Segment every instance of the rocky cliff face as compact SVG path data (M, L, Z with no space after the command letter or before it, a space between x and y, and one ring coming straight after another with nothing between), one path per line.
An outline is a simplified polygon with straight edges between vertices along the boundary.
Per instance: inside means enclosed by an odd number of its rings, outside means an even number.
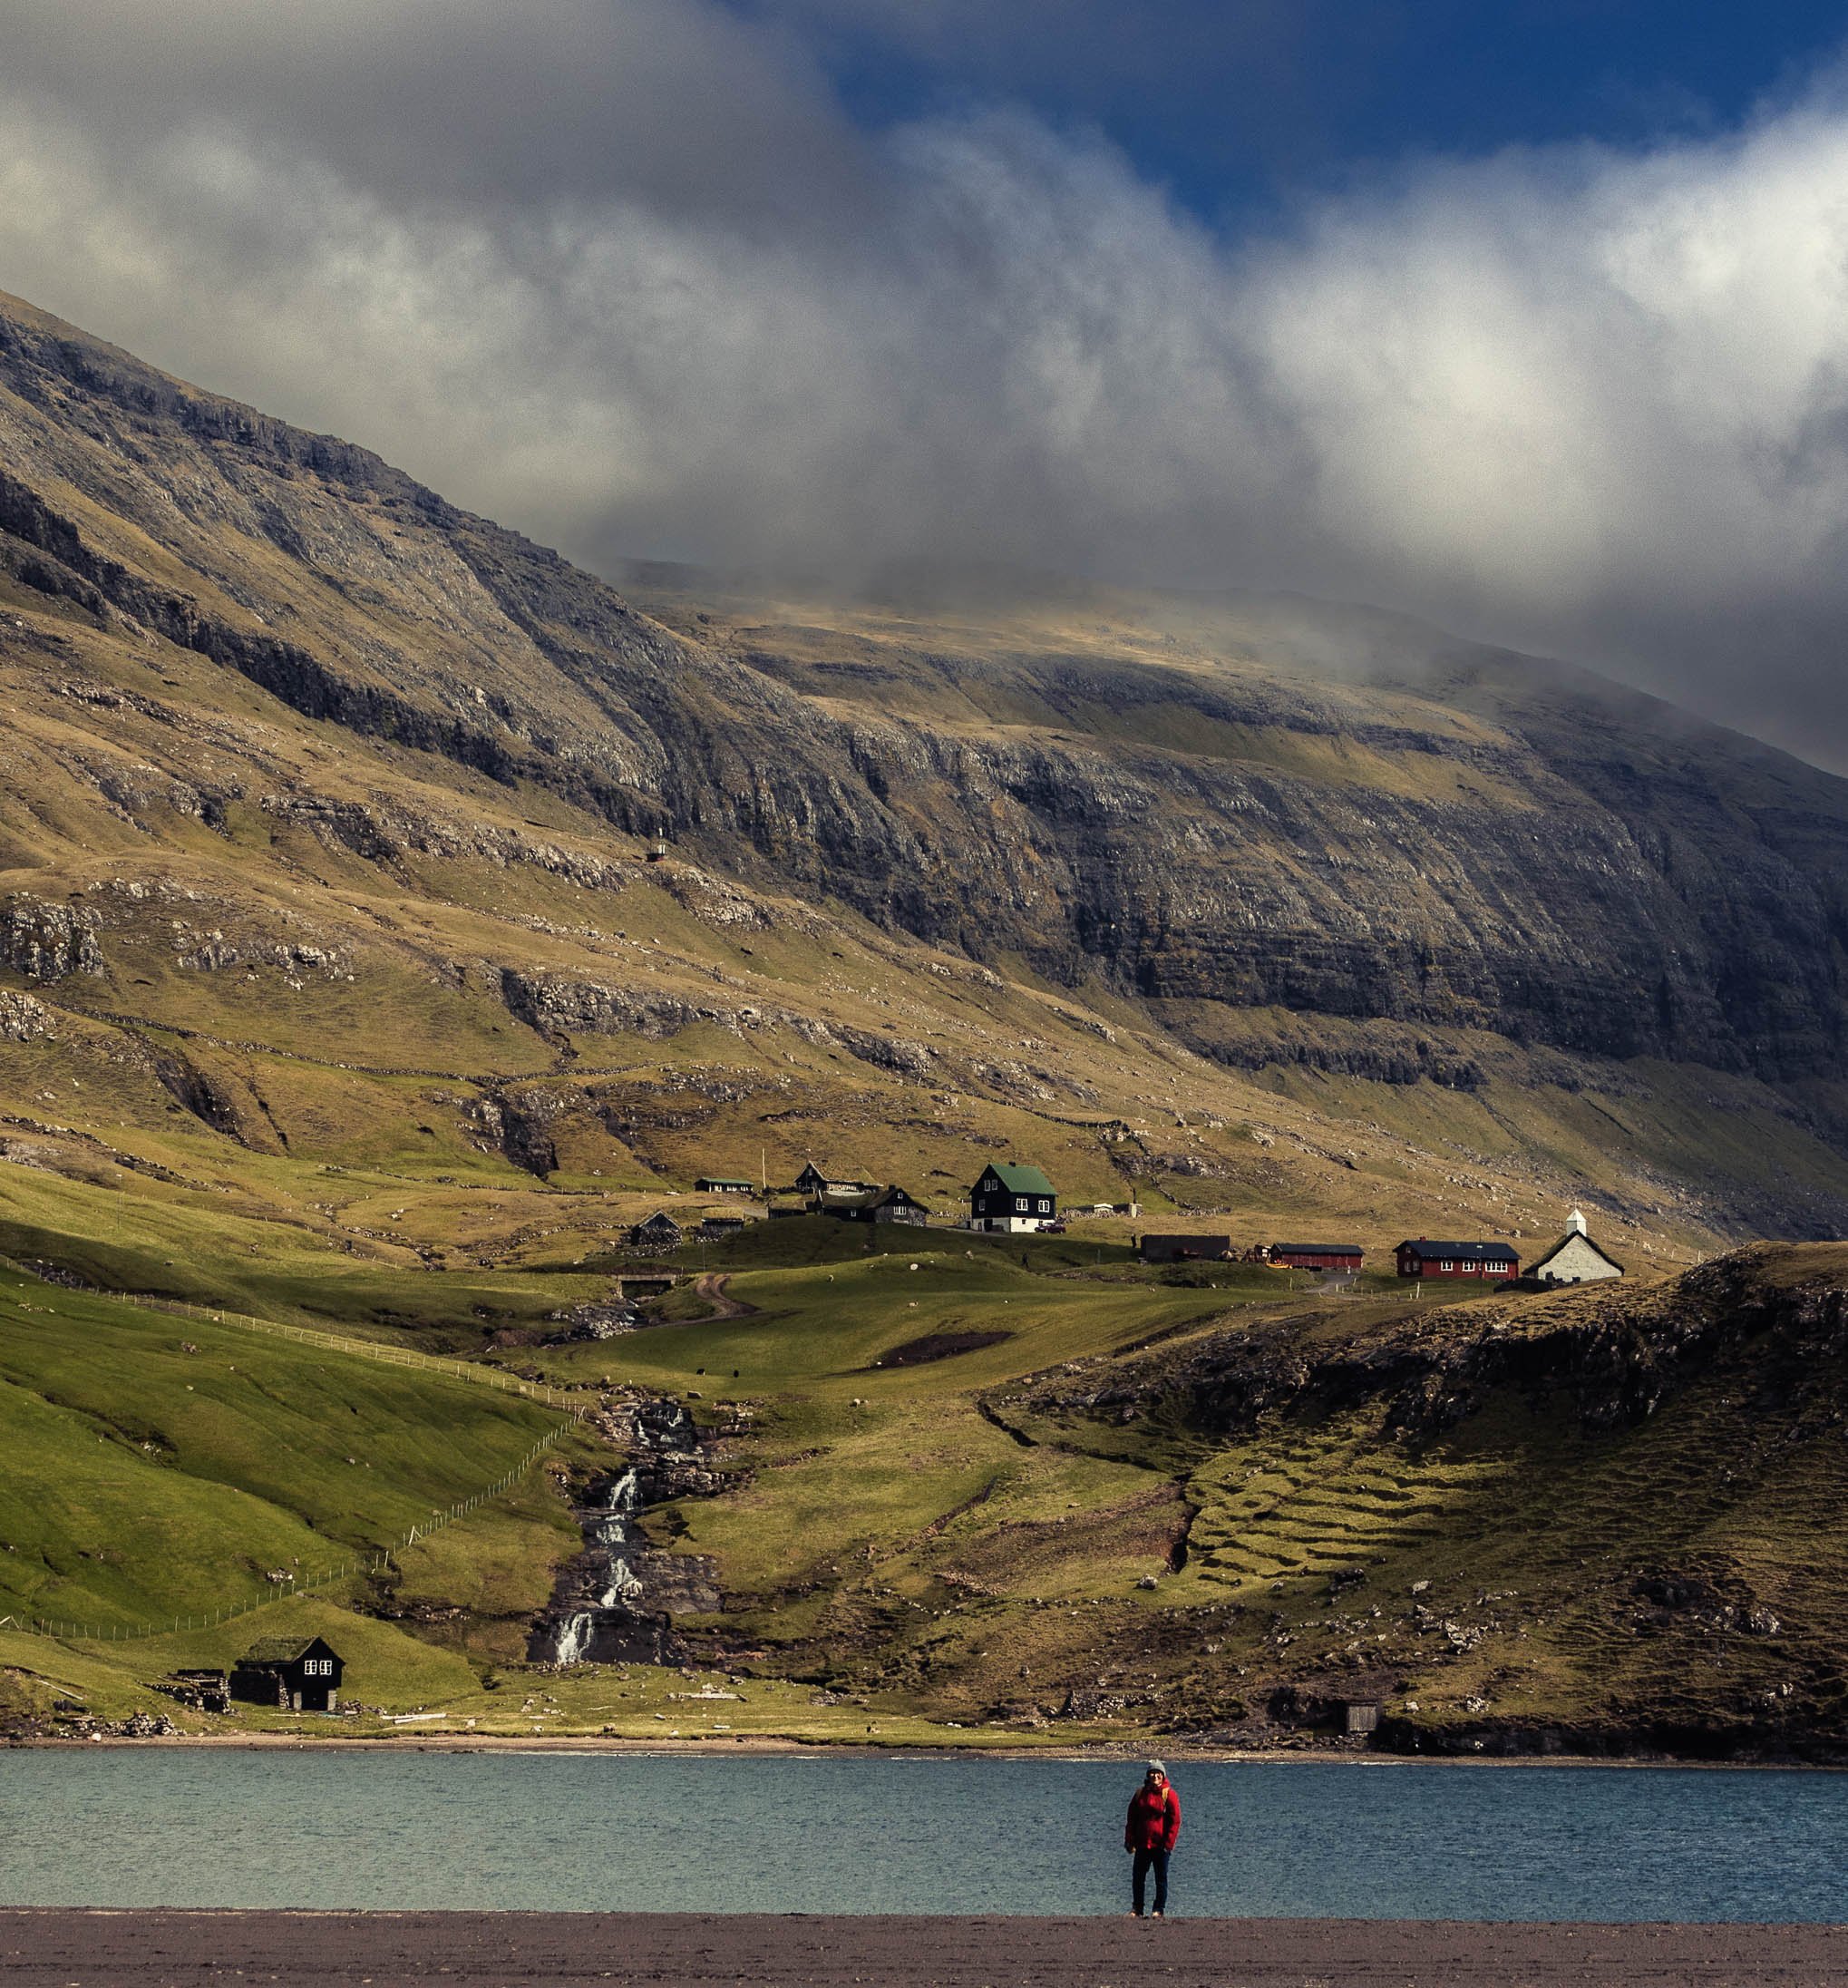
M1848 784L1609 687L1435 638L1431 675L1337 681L1246 640L1232 619L1159 639L1102 609L1001 622L963 616L822 630L759 612L692 613L684 586L652 599L660 619L518 536L458 511L365 453L190 390L19 306L0 315L0 576L128 641L151 630L315 716L502 783L553 790L627 833L669 836L715 868L844 901L882 924L1139 1000L1199 1049L1236 1061L1266 1060L1270 1035L1228 1029L1226 1015L1254 1009L1399 1030L1376 1055L1351 1036L1340 1054L1368 1076L1429 1075L1441 1056L1417 1031L1489 1031L1522 1045L1694 1062L1783 1082L1833 1073L1848 1021ZM85 970L83 933L18 921L0 940L27 973ZM535 1011L566 997L530 989Z

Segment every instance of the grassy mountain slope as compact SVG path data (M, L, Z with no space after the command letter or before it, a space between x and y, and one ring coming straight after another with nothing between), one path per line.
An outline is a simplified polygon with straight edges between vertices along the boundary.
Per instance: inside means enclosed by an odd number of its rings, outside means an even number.
M436 1683L452 1691L472 1682L468 1667L368 1618L390 1614L428 1578L431 1556L450 1557L460 1541L438 1531L427 1545L404 1543L450 1507L491 1488L559 1427L559 1412L501 1389L188 1317L167 1316L5 1271L0 1281L0 1620L11 1632L0 1662L38 1674L20 1627L48 1619L142 1677L159 1676L179 1648L209 1649L223 1662L261 1634L288 1628L307 1602L277 1599L287 1588L316 1596L314 1619L364 1659L357 1695L394 1704ZM575 1535L559 1506L525 1479L457 1524L475 1546L476 1579L462 1591L483 1622L526 1615L545 1599L550 1565L575 1550ZM0 1708L20 1702L19 1684L0 1669Z
M1848 1256L1836 1245L1758 1247L1659 1284L1446 1303L1376 1289L1345 1301L1288 1300L1230 1271L1219 1290L1114 1283L1112 1267L1033 1270L1003 1254L871 1255L826 1270L739 1273L731 1288L762 1307L757 1318L654 1332L633 1369L657 1386L769 1396L776 1411L725 1451L739 1487L661 1515L678 1547L717 1555L732 1602L710 1626L722 1648L754 1640L798 1674L969 1723L999 1720L1017 1732L1160 1730L1222 1740L1287 1744L1319 1733L1347 1697L1381 1698L1395 1745L1443 1749L1785 1750L1839 1759L1848 1741L1839 1657L1848 1628L1848 1579L1833 1522L1847 1492ZM976 1326L1012 1337L911 1365L895 1349Z
M743 1403L714 1496L671 1497L649 1521L661 1548L711 1560L725 1606L677 1628L713 1660L760 1672L738 1729L903 1733L1075 1711L1047 1730L1283 1730L1338 1677L1380 1674L1420 1744L1514 1730L1638 1734L1684 1701L1702 1744L1835 1714L1821 1682L1840 1570L1808 1541L1835 1487L1804 1388L1737 1413L1756 1374L1792 1372L1783 1326L1711 1346L1640 1420L1590 1424L1570 1382L1581 1314L1652 1347L1695 1313L1801 1304L1834 1274L1823 1256L1754 1257L1744 1282L1444 1308L1376 1283L1337 1303L1250 1270L1157 1275L1128 1262L1133 1226L1350 1237L1380 1254L1407 1233L1551 1241L1571 1203L1644 1281L1755 1233L1827 1236L1848 1221L1848 1097L1840 1085L1843 784L1638 698L1388 621L1287 603L1109 596L875 609L638 570L627 599L378 463L171 381L20 305L0 307L0 1252L76 1281L516 1363L587 1390ZM30 1282L5 1287L8 1400L48 1516L8 1522L50 1574L0 1595L117 1620L180 1593L213 1611L317 1541L364 1546L463 1476L449 1394L368 1392L388 1369L267 1368L262 1407L234 1391L200 1427L169 1320ZM506 1685L574 1533L546 1477L405 1554L390 1593L328 1591L345 1637L403 1676L367 1693L500 1723L652 1729L687 1716L651 1671ZM1009 1247L782 1223L670 1267L729 1271L738 1319L681 1290L644 1334L557 1345L562 1313L608 1296L622 1230L710 1173L787 1181L804 1160L907 1186L945 1215L989 1157L1038 1161L1072 1204L1141 1201L1143 1219L1076 1217L1068 1237ZM128 1701L171 1662L234 1654L243 1631L36 1658L0 1623L0 1664ZM1486 1334L1535 1350L1452 1423L1394 1420L1420 1359L1469 1363ZM366 1503L344 1507L344 1416L380 1442ZM570 1452L579 1488L616 1460L594 1433ZM1269 1391L1255 1420L1226 1406L1255 1373Z

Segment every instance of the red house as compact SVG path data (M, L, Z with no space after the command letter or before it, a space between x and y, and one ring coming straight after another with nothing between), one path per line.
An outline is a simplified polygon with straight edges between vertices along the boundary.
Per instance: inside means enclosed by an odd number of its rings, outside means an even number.
M1416 1240L1403 1241L1396 1248L1397 1274L1402 1278L1467 1278L1503 1281L1519 1274L1518 1254L1508 1245L1492 1242Z
M1357 1272L1361 1267L1363 1252L1359 1245L1342 1244L1273 1243L1269 1245L1269 1260L1271 1264L1283 1267L1324 1269L1342 1272Z

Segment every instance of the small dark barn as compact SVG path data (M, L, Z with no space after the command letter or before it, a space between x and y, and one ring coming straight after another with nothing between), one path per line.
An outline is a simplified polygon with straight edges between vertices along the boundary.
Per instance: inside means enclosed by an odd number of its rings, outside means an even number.
M627 1241L632 1248L646 1250L666 1250L677 1246L683 1239L682 1227L666 1212L657 1212L630 1229Z
M332 1712L336 1710L345 1662L320 1636L268 1638L257 1642L236 1665L231 1679L231 1695L243 1701L296 1711Z
M1233 1252L1232 1239L1228 1235L1177 1233L1148 1233L1139 1239L1139 1255L1142 1262L1150 1263L1206 1259L1221 1261L1230 1260Z

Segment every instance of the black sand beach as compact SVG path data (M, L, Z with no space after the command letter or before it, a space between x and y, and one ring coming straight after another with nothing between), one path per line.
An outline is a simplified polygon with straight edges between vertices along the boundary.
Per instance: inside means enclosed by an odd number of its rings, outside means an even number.
M0 1979L10 1988L197 1988L205 1983L352 1984L370 1988L439 1983L460 1988L543 1982L562 1988L613 1983L663 1988L1115 1988L1153 1977L1173 1988L1543 1988L1553 1983L1584 1988L1807 1988L1848 1981L1848 1926L1591 1925L1307 1920L1135 1922L1121 1918L872 1917L555 1914L323 1914L0 1909Z

